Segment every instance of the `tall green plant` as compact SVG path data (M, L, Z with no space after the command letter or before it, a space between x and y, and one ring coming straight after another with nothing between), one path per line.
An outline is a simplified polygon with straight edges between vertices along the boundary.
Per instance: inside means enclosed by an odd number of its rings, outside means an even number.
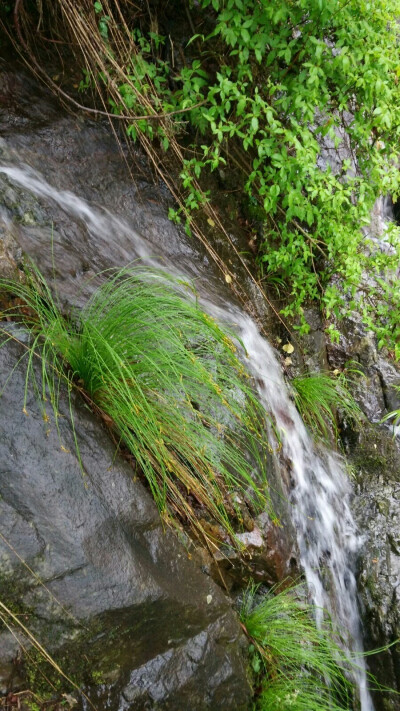
M335 640L334 630L327 622L322 630L317 628L313 616L313 607L304 601L305 591L301 585L276 594L274 590L266 595L257 597L257 587L251 586L245 596L241 612L241 619L251 640L253 668L261 678L262 690L256 705L257 711L280 711L288 709L292 711L348 711L352 706L352 685L346 677L344 669L348 669L349 661Z
M239 492L244 492L255 508L269 506L266 476L266 455L265 412L253 393L251 381L236 353L238 346L197 303L191 284L160 271L143 268L126 269L112 273L83 309L74 311L68 319L63 316L48 286L36 268L31 267L24 282L0 281L0 288L18 296L19 304L10 307L8 313L32 330L32 338L28 353L27 389L29 376L35 377L34 361L38 356L41 362L41 382L37 383L43 402L49 394L57 422L60 379L64 379L70 388L75 384L84 389L96 407L104 413L120 441L134 456L146 478L161 513L173 521L178 513L204 534L204 529L197 518L196 510L219 525L227 535L235 537L231 517L242 518L235 502Z
M337 437L339 433L337 422L338 412L357 425L361 423L363 414L350 392L346 376L343 372L337 376L324 373L315 373L295 378L291 381L296 405L306 425L316 437L329 440L330 431Z

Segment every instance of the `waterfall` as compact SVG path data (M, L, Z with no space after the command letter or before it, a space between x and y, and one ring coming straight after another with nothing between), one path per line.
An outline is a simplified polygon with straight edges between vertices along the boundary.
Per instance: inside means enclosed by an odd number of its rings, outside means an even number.
M347 653L356 655L356 667L353 678L359 691L361 711L373 711L374 707L368 688L365 662L362 655L363 647L361 625L358 608L356 580L353 570L357 552L362 542L349 506L351 489L342 458L338 455L316 447L306 429L290 395L274 351L258 330L254 322L249 316L236 312L233 318L249 356L249 364L256 378L259 394L266 409L274 418L281 436L283 457L290 463L293 488L290 494L291 516L296 530L301 562L306 578L312 600L317 609L317 623L321 623L325 608L329 612L336 625L347 635Z
M205 295L203 306L220 321L229 321L239 334L249 355L249 365L255 377L260 397L266 409L273 416L282 439L282 453L291 468L292 489L288 493L292 518L296 531L301 560L312 599L317 608L317 622L321 622L324 609L328 611L337 625L348 634L347 651L357 656L354 675L360 698L361 711L373 711L373 704L368 689L366 668L362 653L361 625L357 603L356 581L353 570L356 556L362 541L358 534L349 504L351 488L345 472L344 462L340 456L316 446L306 429L296 409L282 374L281 368L273 349L261 335L250 317L228 303L222 308L209 301ZM27 167L8 166L0 167L10 180L38 196L54 202L73 219L78 219L85 224L90 237L99 249L103 249L112 264L120 266L139 257L152 266L156 261L150 257L145 240L129 225L104 209L94 207L71 192L58 190L45 181L38 173ZM176 267L166 261L165 266L172 272L177 272Z

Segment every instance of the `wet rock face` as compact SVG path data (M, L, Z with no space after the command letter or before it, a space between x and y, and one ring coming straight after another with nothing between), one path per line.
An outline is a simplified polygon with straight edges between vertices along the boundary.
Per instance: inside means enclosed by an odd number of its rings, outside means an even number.
M339 324L341 335L339 344L327 344L328 363L334 367L342 368L350 360L364 372L365 377L359 380L355 393L356 398L367 417L371 422L376 423L389 411L400 407L400 395L394 387L400 385L400 370L387 351L378 351L375 337L372 332L367 332L357 317L346 319Z
M340 423L342 440L354 479L352 508L361 536L357 575L361 614L364 628L364 646L367 651L385 646L400 638L400 439L393 439L393 428L388 424L379 424L385 414L400 407L400 398L395 386L400 385L400 370L387 352L379 351L373 333L367 332L356 315L336 324L340 332L339 344L329 342L324 332L324 323L316 310L311 310L306 314L312 330L302 339L303 360L294 364L300 370L305 366L311 371L350 367L364 372L364 377L356 376L351 386L352 393L367 418L360 431L355 431L345 420ZM381 684L400 691L400 646L395 645L386 652L368 657L367 662L369 668ZM374 694L375 711L399 711L400 697L382 690Z
M22 412L25 371L23 360L13 373L0 400L2 431L0 441L0 598L18 613L44 646L60 660L64 668L87 688L93 700L106 701L109 709L151 709L209 711L245 709L249 703L250 691L245 669L246 644L237 619L222 591L189 560L187 552L170 530L163 530L156 507L128 464L117 459L107 434L81 401L74 401L74 422L85 474L79 467L65 394L61 397L60 438L50 410L48 423L32 391L28 390L27 415ZM4 628L0 628L0 686L6 689L18 645ZM0 389L21 355L21 347L11 342L0 349ZM22 561L36 573L35 578ZM95 680L102 683L91 689Z
M294 538L295 534L292 527L287 519L281 522L280 526L272 522L265 512L256 517L253 530L237 534L237 539L243 547L240 551L224 545L211 556L203 547L197 547L194 552L204 572L211 576L217 584L223 584L224 588L234 597L241 594L251 579L256 583L271 587L283 581L288 585L298 580L301 574L298 562L299 555L297 546Z
M213 269L205 252L167 218L168 207L173 202L164 184L156 184L147 160L133 146L128 153L122 134L118 145L106 119L102 122L87 119L87 115L73 116L62 109L56 98L17 63L14 57L10 62L0 62L0 226L10 225L20 247L37 262L47 279L55 275L60 296L71 304L80 291L84 280L109 267L122 267L143 256L139 247L140 239L146 240L148 253L164 267L168 269L168 262L200 280L205 271L211 280ZM15 180L1 172L1 167L15 166L29 172L30 178L48 181L48 186L65 194L70 191L84 201L88 201L97 213L97 224L71 203L60 204L46 190L38 197ZM107 221L111 212L115 219Z
M116 460L107 434L81 403L75 401L74 418L86 475L81 476L65 399L60 443L52 419L47 424L31 393L28 404L29 418L23 414L23 369L16 369L0 402L0 416L8 420L0 438L1 462L0 481L0 543L0 597L15 610L43 644L60 660L60 667L84 685L97 708L144 710L240 710L248 707L250 692L245 670L247 645L227 599L211 577L221 583L221 572L209 558L196 566L170 531L163 532L157 512L146 490L133 479L129 466ZM97 284L95 274L107 268L124 266L141 256L141 246L166 269L175 269L196 279L196 287L216 301L229 295L203 249L166 218L170 197L163 185L154 186L148 165L139 154L131 175L131 156L120 152L107 124L67 115L45 90L13 65L0 66L0 276L12 276L23 267L21 252L34 259L57 292L64 307L79 305ZM248 548L245 568L239 559L227 560L222 578L233 587L243 586L250 576L272 584L292 571L287 562L293 550L283 513L281 530L260 518L257 522L259 533L242 542ZM6 686L11 674L16 682L19 670L12 663L19 645L4 629L0 634L0 686ZM0 349L0 389L19 356L15 345ZM9 543L48 587L46 591L17 558ZM1 167L22 170L29 185L1 171Z
M352 447L351 458L357 482L353 508L360 530L365 538L358 564L358 578L361 608L366 636L366 649L375 649L393 643L400 638L400 448L388 428L378 425L369 425L361 432L356 446ZM400 692L400 646L396 644L388 650L369 659L369 667L381 683ZM375 695L376 711L396 711L399 707L399 697L382 691Z
M400 449L384 429L375 426L366 429L353 456L357 479L357 486L354 509L361 530L365 536L365 541L359 561L359 587L362 613L366 635L367 648L375 649L394 642L400 638ZM369 658L369 666L381 683L400 691L400 646L396 644L387 651ZM399 698L389 693L379 692L376 696L375 702L377 711L396 711L399 707Z
M365 373L365 377L357 379L352 391L368 420L359 433L351 433L343 424L343 437L349 460L352 466L356 482L353 509L359 529L364 539L358 563L358 583L362 616L364 625L366 649L375 649L392 643L400 637L400 440L393 438L393 428L379 423L384 415L400 406L399 394L395 386L400 385L400 372L398 367L390 358L390 353L377 351L375 335L366 332L358 320L354 318L345 320L340 326L341 336L339 345L329 344L327 349L328 361L331 367L342 367L350 360ZM386 652L368 658L368 666L382 684L400 691L400 645L395 645ZM397 711L400 707L399 698L389 692L381 691L376 693L374 699L376 711Z

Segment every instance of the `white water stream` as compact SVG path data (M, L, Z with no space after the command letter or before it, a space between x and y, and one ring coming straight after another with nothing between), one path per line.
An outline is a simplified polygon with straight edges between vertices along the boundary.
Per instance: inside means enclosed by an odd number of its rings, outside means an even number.
M228 321L237 329L249 355L249 364L256 378L260 396L267 410L273 415L282 439L282 454L289 463L292 488L290 495L292 520L296 529L301 560L313 602L318 608L319 622L323 615L323 608L329 611L334 621L348 636L348 651L357 655L362 654L362 640L355 579L353 568L360 541L349 505L351 489L340 457L316 447L304 426L291 398L278 361L272 348L261 335L251 318L230 305L222 309L204 300L204 307L221 321ZM53 201L71 217L82 221L99 250L104 247L120 267L138 257L150 264L154 264L145 241L129 225L105 210L94 208L71 192L56 190L28 167L2 166L0 171L8 176L10 180L42 198ZM360 698L361 711L373 711L374 707L368 690L365 663L360 655L356 660L358 667L354 675ZM176 272L174 265L167 264L168 270Z
M341 458L327 451L317 450L290 396L282 375L282 370L270 345L260 334L254 322L247 316L240 314L236 317L240 329L240 333L250 357L250 363L257 380L259 392L265 408L273 414L282 440L282 452L285 459L290 462L293 489L290 496L292 520L295 526L301 561L312 599L317 608L317 622L321 622L324 613L323 608L329 612L334 622L348 638L347 651L357 655L354 677L359 691L361 711L373 711L374 707L368 688L365 662L362 656L363 647L355 578L353 570L357 551L361 542L349 505L351 489Z

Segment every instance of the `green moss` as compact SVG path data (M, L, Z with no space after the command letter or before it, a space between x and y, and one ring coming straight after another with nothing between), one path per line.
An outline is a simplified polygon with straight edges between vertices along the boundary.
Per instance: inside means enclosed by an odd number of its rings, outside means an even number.
M371 596L373 600L379 601L381 594L377 585L376 573L370 573L365 579L363 583L364 586L368 591Z
M357 473L357 480L362 483L372 477L375 479L377 475L384 474L385 478L397 481L400 475L400 458L394 442L388 435L387 430L384 430L381 426L365 423L355 453L351 456L352 463Z
M60 696L65 693L70 693L76 691L76 687L83 689L103 684L108 669L101 668L102 663L107 666L106 661L98 656L98 649L91 644L91 640L97 636L100 630L97 625L80 634L78 639L63 645L61 649L51 654L52 658L61 670L65 676L61 675L43 656L38 649L29 649L23 659L23 674L30 690L43 700L49 700ZM68 679L74 683L72 685Z
M33 608L23 601L28 589L27 583L20 579L18 575L8 576L0 573L0 600L7 609L20 619L23 624L27 624L33 612ZM0 616L0 633L7 628L8 620L3 620Z
M43 657L43 656L37 649L32 649L24 656L23 667L23 676L27 679L28 688L36 695L44 701L50 699L55 695L59 695L65 690L70 690L70 685L64 689L62 679Z
M0 599L10 612L8 616L4 612L4 622L0 621L0 633L10 626L18 631L18 626L12 615L16 616L51 657L55 664L62 670L62 674L46 659L40 649L33 645L24 645L22 666L19 673L24 681L23 686L31 691L33 696L45 701L60 698L62 694L75 692L77 687L81 689L91 687L104 683L107 674L115 668L113 656L108 654L111 640L111 646L115 651L115 640L113 640L113 631L104 619L99 618L91 622L88 628L78 630L70 627L66 620L59 622L44 620L36 614L35 609L24 602L28 589L26 583L18 578L18 572L14 571L12 586L9 577L4 576L0 581ZM24 700L24 708L36 702ZM65 641L67 635L70 641Z

